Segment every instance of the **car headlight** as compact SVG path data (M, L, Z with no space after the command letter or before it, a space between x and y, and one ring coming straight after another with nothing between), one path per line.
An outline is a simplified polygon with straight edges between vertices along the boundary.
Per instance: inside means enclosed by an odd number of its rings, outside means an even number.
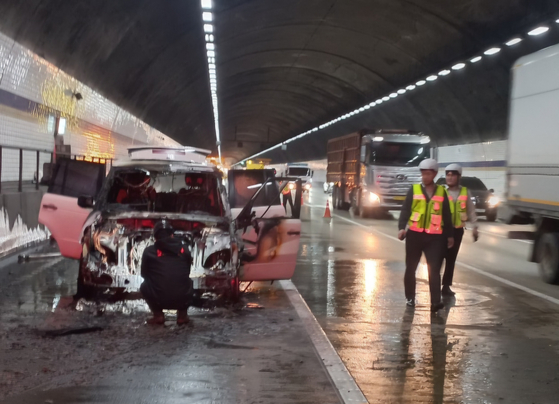
M371 192L370 195L370 201L374 203L379 202L380 202L380 197L376 194Z
M288 186L289 190L291 190L295 189L295 184L293 183L289 183Z
M500 201L498 197L496 196L492 196L488 199L487 204L491 207L496 207L499 203Z

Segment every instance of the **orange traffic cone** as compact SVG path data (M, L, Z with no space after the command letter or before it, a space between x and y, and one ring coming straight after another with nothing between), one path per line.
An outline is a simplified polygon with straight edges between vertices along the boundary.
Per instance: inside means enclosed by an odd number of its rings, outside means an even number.
M325 211L324 218L330 218L332 217L331 214L329 206L329 201L327 200L326 208Z

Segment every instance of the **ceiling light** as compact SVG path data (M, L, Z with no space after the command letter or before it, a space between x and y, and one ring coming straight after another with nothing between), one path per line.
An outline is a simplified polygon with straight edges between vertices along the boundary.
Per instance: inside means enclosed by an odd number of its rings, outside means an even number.
M395 98L399 95L396 93L391 93L390 96L390 98Z
M383 141L384 139L383 137L377 136L378 137L373 137L373 141Z
M376 99L376 104L382 104L383 100L384 99L378 99L377 101Z
M207 53L208 57L215 57L216 54L214 50L208 50Z
M374 107L376 104L376 102L371 102L369 105L369 106Z
M444 70L438 73L441 76L445 76L451 73L451 71L449 70Z
M421 80L417 82L416 85L419 86L424 86L422 85L426 84L426 81L425 80Z
M464 68L466 66L465 63L459 63L453 66L452 67L453 70L460 70Z
M204 32L208 33L212 33L213 31L213 25L211 24L204 24Z
M215 49L215 45L212 43L206 43L206 49L210 50L214 50Z
M544 33L548 31L549 29L548 27L542 26L528 32L528 35L532 36L536 36Z
M481 56L478 56L473 58L469 61L472 63L476 63L479 62L482 58Z
M486 55L492 55L497 53L500 52L501 49L496 47L488 49L483 53Z
M409 91L410 91L416 88L416 86L414 85L410 85L405 88Z
M206 34L205 36L206 42L212 42L214 41L214 37L213 34Z
M203 9L211 9L212 7L212 0L201 0L201 5Z
M559 23L559 19L558 20L557 18L556 23Z
M371 105L369 104L365 106L364 109L370 109L371 107Z
M514 38L507 42L506 43L507 46L512 46L516 44L517 44L523 40L520 38Z
M406 93L406 90L405 89L401 89L397 91L398 94L402 94Z
M437 80L438 77L436 75L432 75L428 77L427 76L426 80L431 82Z
M203 12L202 17L203 21L208 22L209 22L213 21L213 14L210 12Z
M387 101L390 100L390 97L386 96L382 98L383 101Z

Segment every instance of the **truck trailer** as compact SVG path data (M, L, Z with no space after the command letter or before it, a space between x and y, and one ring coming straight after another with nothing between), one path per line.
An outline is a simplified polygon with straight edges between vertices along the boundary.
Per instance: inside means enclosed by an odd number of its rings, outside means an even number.
M506 193L508 205L512 210L511 223L520 223L533 222L536 227L535 238L530 261L539 263L540 274L544 282L559 284L559 138L558 134L559 126L559 45L555 45L519 59L512 68L512 86L510 103L509 122L507 189Z
M332 192L333 208L347 210L351 207L362 217L380 216L391 210L400 210L411 185L422 181L418 166L421 161L431 156L431 145L429 137L413 130L382 130L364 129L351 134L329 140L327 150L327 183L334 183Z

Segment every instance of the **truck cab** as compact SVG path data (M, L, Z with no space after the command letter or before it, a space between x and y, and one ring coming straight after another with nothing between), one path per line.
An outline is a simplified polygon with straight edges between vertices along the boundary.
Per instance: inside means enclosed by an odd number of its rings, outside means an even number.
M307 163L291 163L286 165L284 175L287 177L294 177L298 178L302 181L303 187L303 192L309 192L312 187L312 182L313 172Z
M333 208L338 209L348 209L353 206L356 213L364 217L381 215L390 210L400 210L411 185L421 181L421 175L417 167L422 160L431 157L431 147L430 138L419 132L408 130L373 130L366 129L352 134L331 140L328 144L328 160L327 181L333 183Z

